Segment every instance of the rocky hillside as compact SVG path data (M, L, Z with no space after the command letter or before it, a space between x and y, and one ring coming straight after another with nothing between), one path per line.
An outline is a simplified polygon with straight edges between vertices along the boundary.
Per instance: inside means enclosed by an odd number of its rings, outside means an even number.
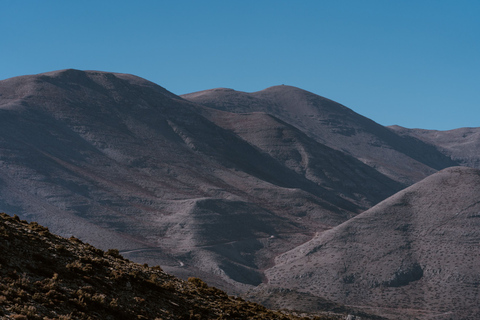
M460 128L452 130L443 131L418 129L409 129L398 126L392 126L388 128L399 134L406 137L412 137L423 141L436 147L441 152L447 155L455 161L464 166L472 167L480 169L480 128Z
M197 277L183 281L165 273L160 267L150 267L125 260L114 248L105 252L75 238L65 239L52 234L44 227L35 222L29 223L2 213L0 217L0 318L5 319L25 320L30 319L92 319L245 319L344 319L347 315L328 315L304 318L283 312L271 311L260 305L235 297L229 296L224 292L208 285Z
M361 306L394 319L475 319L480 312L478 301L480 293L480 253L477 246L480 241L480 170L462 167L453 167L439 172L400 192L354 218L314 238L310 241L276 258L274 267L266 271L269 286L273 288L286 288L310 295L329 299L343 304Z
M310 92L294 87L281 85L268 88L261 91L249 93L237 91L230 89L214 89L182 95L183 98L220 110L237 113L266 112L296 127L318 142L348 154L395 180L409 185L416 182L440 169L459 164L431 145L413 137L400 135L338 103Z
M62 70L43 74L19 77L0 81L0 209L47 226L54 232L67 237L73 235L103 249L115 247L132 260L161 265L166 270L184 278L197 274L231 292L240 292L262 283L264 269L269 268L274 257L310 239L315 233L338 225L401 189L403 185L379 173L355 158L321 144L295 128L270 115L250 115L240 121L237 114L225 113L220 116L215 110L187 101L148 81L131 75L92 71Z

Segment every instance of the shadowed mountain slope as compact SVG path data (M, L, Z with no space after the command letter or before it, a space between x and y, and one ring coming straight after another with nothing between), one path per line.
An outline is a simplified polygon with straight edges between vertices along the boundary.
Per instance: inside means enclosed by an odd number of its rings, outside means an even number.
M479 314L480 274L478 270L480 255L478 248L480 237L480 171L472 168L452 167L441 171L396 194L356 217L319 235L308 242L276 258L276 266L266 271L268 286L294 289L300 292L325 298L341 303L365 308L378 314L387 315L393 319L474 319Z
M282 312L270 311L260 305L229 296L224 292L209 286L197 277L183 281L165 273L160 267L150 267L125 260L114 248L104 252L75 238L65 239L52 234L44 227L35 222L28 223L2 213L0 217L0 319L73 319L204 319L308 319ZM319 316L314 319L343 319L346 315Z
M230 130L252 145L273 157L283 165L303 176L307 179L332 191L337 191L340 196L358 205L363 209L367 209L406 186L390 179L351 156L321 144L298 129L271 115L262 112L246 113L234 113L210 110L202 113L208 118L223 128Z
M262 283L263 269L270 267L274 257L310 239L317 232L336 226L399 189L400 185L378 174L370 176L369 168L360 162L315 142L297 130L275 118L269 117L270 129L258 122L264 131L259 135L266 143L257 143L253 137L262 130L251 125L252 134L238 127L218 125L204 115L215 111L185 100L150 82L131 75L70 69L0 81L0 208L41 223L63 236L74 235L102 248L117 247L126 256L137 261L159 264L165 269L185 277L196 273L221 286L236 290ZM291 136L285 140L268 137L278 129ZM302 152L304 159L294 164L288 160L290 154ZM350 172L360 174L345 180ZM298 143L289 144L288 139L297 139ZM368 182L369 188L364 188L362 181Z
M436 147L441 152L452 158L455 161L462 165L480 169L480 128L462 128L444 131L417 129L409 129L398 126L390 126L389 128L398 134L408 137L412 137L423 141Z
M182 95L183 98L214 108L221 110L240 113L249 112L263 112L271 114L296 127L319 142L333 148L347 153L367 164L393 179L406 184L412 184L440 169L458 164L432 146L412 137L401 137L390 130L354 112L348 108L333 101L303 90L289 86L274 86L261 91L250 93L235 91L231 89L214 89Z

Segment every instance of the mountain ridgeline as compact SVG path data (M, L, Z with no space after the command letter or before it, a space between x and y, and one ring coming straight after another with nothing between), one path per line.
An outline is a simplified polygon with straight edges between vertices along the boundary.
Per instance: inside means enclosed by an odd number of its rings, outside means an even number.
M462 165L477 168L480 162L478 136L475 128L442 132L382 126L333 101L294 87L278 86L252 93L240 92L229 89L215 89L178 96L151 82L132 75L67 69L36 75L23 76L0 81L0 209L49 227L51 231L66 237L75 236L103 249L118 248L123 256L138 262L161 265L162 269L183 278L196 276L231 293L248 295L276 307L295 307L294 298L309 296L315 301L326 298L337 303L363 306L392 317L405 315L404 308L423 309L415 316L428 318L451 308L454 316L469 308L474 298L462 303L445 303L430 290L435 285L457 296L461 290L478 290L474 274L465 269L480 256L468 243L475 240L475 213L458 222L458 233L447 231L441 236L423 237L422 228L435 229L440 220L445 226L455 219L436 220L433 203L427 203L430 198L455 200L464 195L458 207L444 206L446 218L455 211L474 208L476 170L457 168L437 173L441 169ZM440 256L425 254L439 243L451 241L444 254L456 251L472 258L461 268L439 267L432 261ZM441 176L458 190L458 197L447 198L442 187L423 178ZM415 201L396 202L409 186L417 188ZM323 241L328 238L341 253L329 251ZM351 234L349 230L376 230L363 237L360 231ZM377 250L367 250L369 240L381 247ZM350 248L365 248L346 258ZM405 297L418 295L423 296L419 301ZM352 259L363 261L359 270ZM368 286L370 294L360 294ZM411 208L407 213L397 208ZM376 273L383 264L388 267ZM373 258L383 252L385 257Z

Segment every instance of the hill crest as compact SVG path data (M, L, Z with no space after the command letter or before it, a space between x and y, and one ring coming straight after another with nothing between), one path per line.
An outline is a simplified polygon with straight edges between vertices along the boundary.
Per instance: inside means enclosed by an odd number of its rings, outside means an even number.
M410 185L443 168L458 164L431 145L415 138L397 135L394 131L382 126L371 120L336 102L310 92L292 86L275 86L260 91L249 93L230 90L210 90L182 95L186 99L216 109L236 113L266 112L297 128L318 142L352 156L392 179L404 184Z
M321 234L304 244L278 257L275 266L266 272L270 286L294 288L298 291L316 295L349 305L363 306L372 312L402 318L401 314L407 313L407 317L446 319L470 318L479 312L476 300L480 289L478 285L480 278L474 267L480 263L480 255L475 245L480 239L480 204L477 199L480 194L480 170L462 167L453 167L441 171L394 195L368 210L344 223ZM396 309L382 309L387 306L396 305ZM463 297L458 300L450 298L458 295ZM310 283L308 287L301 285L306 281Z

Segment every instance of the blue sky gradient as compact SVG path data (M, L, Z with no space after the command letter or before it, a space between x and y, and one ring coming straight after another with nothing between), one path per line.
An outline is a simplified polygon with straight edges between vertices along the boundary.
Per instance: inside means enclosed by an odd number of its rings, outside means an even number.
M2 0L0 14L0 79L69 68L131 73L152 81L177 94L221 87L250 92L281 84L293 85L337 101L383 125L397 124L405 127L444 130L462 127L480 127L480 1L409 0L401 1L378 0L232 1L148 1L34 1Z

